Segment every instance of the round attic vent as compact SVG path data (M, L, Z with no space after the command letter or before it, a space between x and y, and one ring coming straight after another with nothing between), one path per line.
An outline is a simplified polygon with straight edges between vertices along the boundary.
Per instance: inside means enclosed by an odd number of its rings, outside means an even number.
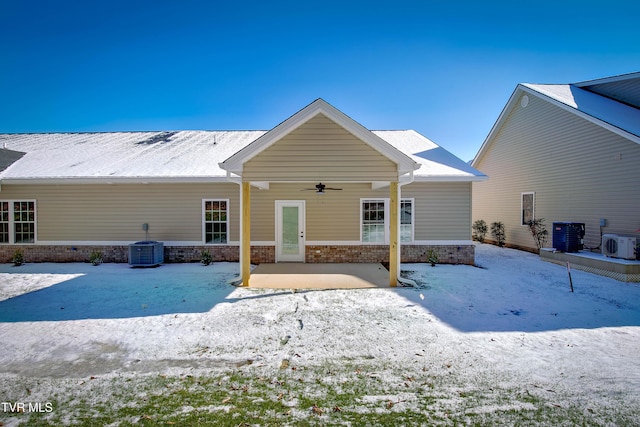
M523 108L527 107L528 103L529 103L529 99L528 95L524 95L521 99L521 107Z

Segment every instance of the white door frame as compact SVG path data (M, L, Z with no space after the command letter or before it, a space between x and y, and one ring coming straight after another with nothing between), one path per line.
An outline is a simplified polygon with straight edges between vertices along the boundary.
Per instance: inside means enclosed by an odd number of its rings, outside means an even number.
M306 232L305 223L306 216L305 205L305 200L275 200L275 220L276 218L275 231L276 249L275 258L276 262L305 262L305 236ZM298 247L299 249L297 254L283 254L282 217L283 207L298 207Z

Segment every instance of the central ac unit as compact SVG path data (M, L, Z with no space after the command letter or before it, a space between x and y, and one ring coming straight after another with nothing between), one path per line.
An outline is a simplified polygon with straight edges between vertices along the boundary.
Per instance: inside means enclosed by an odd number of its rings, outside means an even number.
M626 259L635 259L634 249L636 244L636 240L635 237L621 236L610 234L605 234L602 238L601 246L603 255L611 257Z
M129 245L129 264L134 267L151 267L161 265L164 261L164 250L162 242L150 241L142 241Z

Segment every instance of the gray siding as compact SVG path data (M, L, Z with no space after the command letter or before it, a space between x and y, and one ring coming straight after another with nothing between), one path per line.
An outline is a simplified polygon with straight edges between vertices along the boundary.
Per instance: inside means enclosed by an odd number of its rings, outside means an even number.
M628 140L530 94L530 102L526 108L521 107L519 100L480 158L476 159L474 166L489 176L488 181L473 183L473 220L483 219L489 224L494 221L505 222L508 244L532 248L536 247L526 227L520 225L520 198L522 192L535 192L535 217L545 218L550 232L552 221L586 222L586 246L598 246L600 238L599 219L604 217L608 222L605 233L631 234L640 227L640 145ZM551 246L551 238L546 245Z
M631 79L607 83L603 83L592 86L584 86L583 88L603 95L640 108L640 78Z

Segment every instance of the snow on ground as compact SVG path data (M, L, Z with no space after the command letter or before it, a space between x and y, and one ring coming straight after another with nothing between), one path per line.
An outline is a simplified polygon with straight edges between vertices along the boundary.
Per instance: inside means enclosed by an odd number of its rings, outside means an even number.
M350 361L375 361L379 367L392 366L453 375L469 382L500 383L501 387L519 389L524 384L573 396L576 402L609 406L621 401L640 409L640 286L579 271L572 271L575 292L571 294L566 268L541 261L535 254L480 244L475 255L479 267L418 264L403 264L405 274L420 284L417 288L299 291L236 288L226 283L237 273L237 263L217 263L207 268L198 264L172 264L153 269L133 269L125 264L29 264L19 267L0 264L0 378L85 378L90 376L164 372L169 374L240 366L247 363L278 369L285 358L300 367Z

